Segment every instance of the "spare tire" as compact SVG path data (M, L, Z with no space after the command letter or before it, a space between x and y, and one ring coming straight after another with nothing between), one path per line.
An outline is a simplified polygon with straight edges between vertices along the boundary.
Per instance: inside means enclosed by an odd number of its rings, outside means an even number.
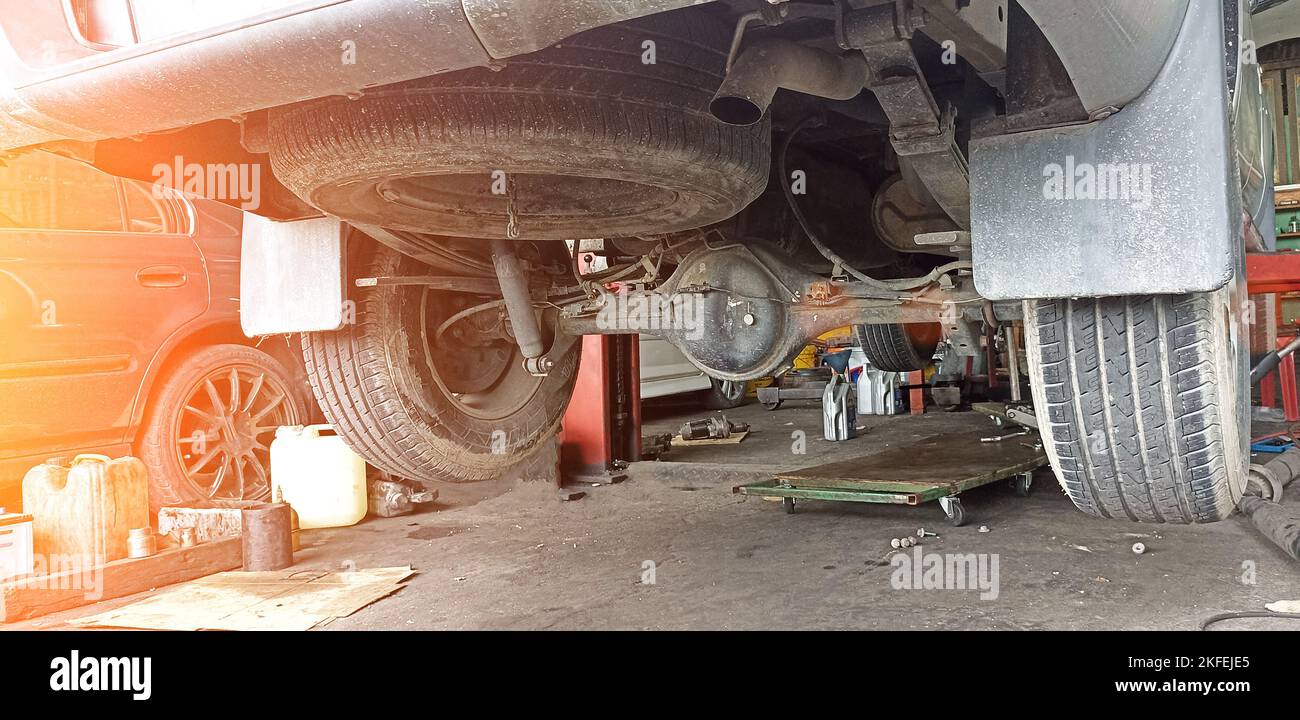
M541 51L509 60L502 70L472 69L374 89L357 99L326 98L272 110L268 122L275 175L303 199L328 213L359 224L464 237L550 239L627 236L687 230L727 219L758 197L766 185L770 151L770 122L735 128L712 118L707 107L722 79L730 37L726 28L698 10L688 9L588 31Z

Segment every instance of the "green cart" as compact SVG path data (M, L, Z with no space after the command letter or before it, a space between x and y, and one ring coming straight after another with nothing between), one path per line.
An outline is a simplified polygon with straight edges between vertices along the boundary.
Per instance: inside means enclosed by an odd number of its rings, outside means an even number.
M968 520L959 495L966 490L1004 480L1009 480L1018 495L1029 495L1033 471L1048 464L1048 460L1037 434L1032 430L1013 427L986 432L975 432L936 437L855 459L824 464L777 474L772 479L733 487L733 493L763 497L780 497L787 512L794 512L796 500L810 500L911 505L938 501L950 525L961 526Z

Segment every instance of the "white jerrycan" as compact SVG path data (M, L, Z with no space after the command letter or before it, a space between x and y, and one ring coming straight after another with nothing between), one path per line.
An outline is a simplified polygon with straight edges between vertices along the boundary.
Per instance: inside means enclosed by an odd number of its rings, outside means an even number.
M365 461L348 447L329 425L279 427L271 447L271 473L272 497L280 497L298 513L301 529L353 526L366 516L368 505Z

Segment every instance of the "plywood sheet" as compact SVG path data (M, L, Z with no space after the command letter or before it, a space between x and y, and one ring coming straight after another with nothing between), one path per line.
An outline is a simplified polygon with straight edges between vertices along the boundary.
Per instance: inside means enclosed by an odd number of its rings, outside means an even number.
M343 572L291 570L268 572L225 572L182 585L129 605L71 622L85 627L117 627L164 630L306 630L339 617L345 617L401 588L400 583L414 574L410 567L392 567Z

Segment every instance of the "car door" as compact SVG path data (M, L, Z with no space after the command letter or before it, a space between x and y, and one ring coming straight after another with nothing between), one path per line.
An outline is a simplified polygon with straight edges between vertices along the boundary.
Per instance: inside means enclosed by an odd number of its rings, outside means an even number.
M712 386L709 378L695 366L671 343L659 337L647 335L640 335L640 362L641 398L646 399L708 389Z
M177 327L203 313L209 303L208 287L200 253L189 233L190 217L183 200L155 198L147 186L122 181L72 159L40 151L0 158L0 460L112 446L127 438L133 404L149 359Z

